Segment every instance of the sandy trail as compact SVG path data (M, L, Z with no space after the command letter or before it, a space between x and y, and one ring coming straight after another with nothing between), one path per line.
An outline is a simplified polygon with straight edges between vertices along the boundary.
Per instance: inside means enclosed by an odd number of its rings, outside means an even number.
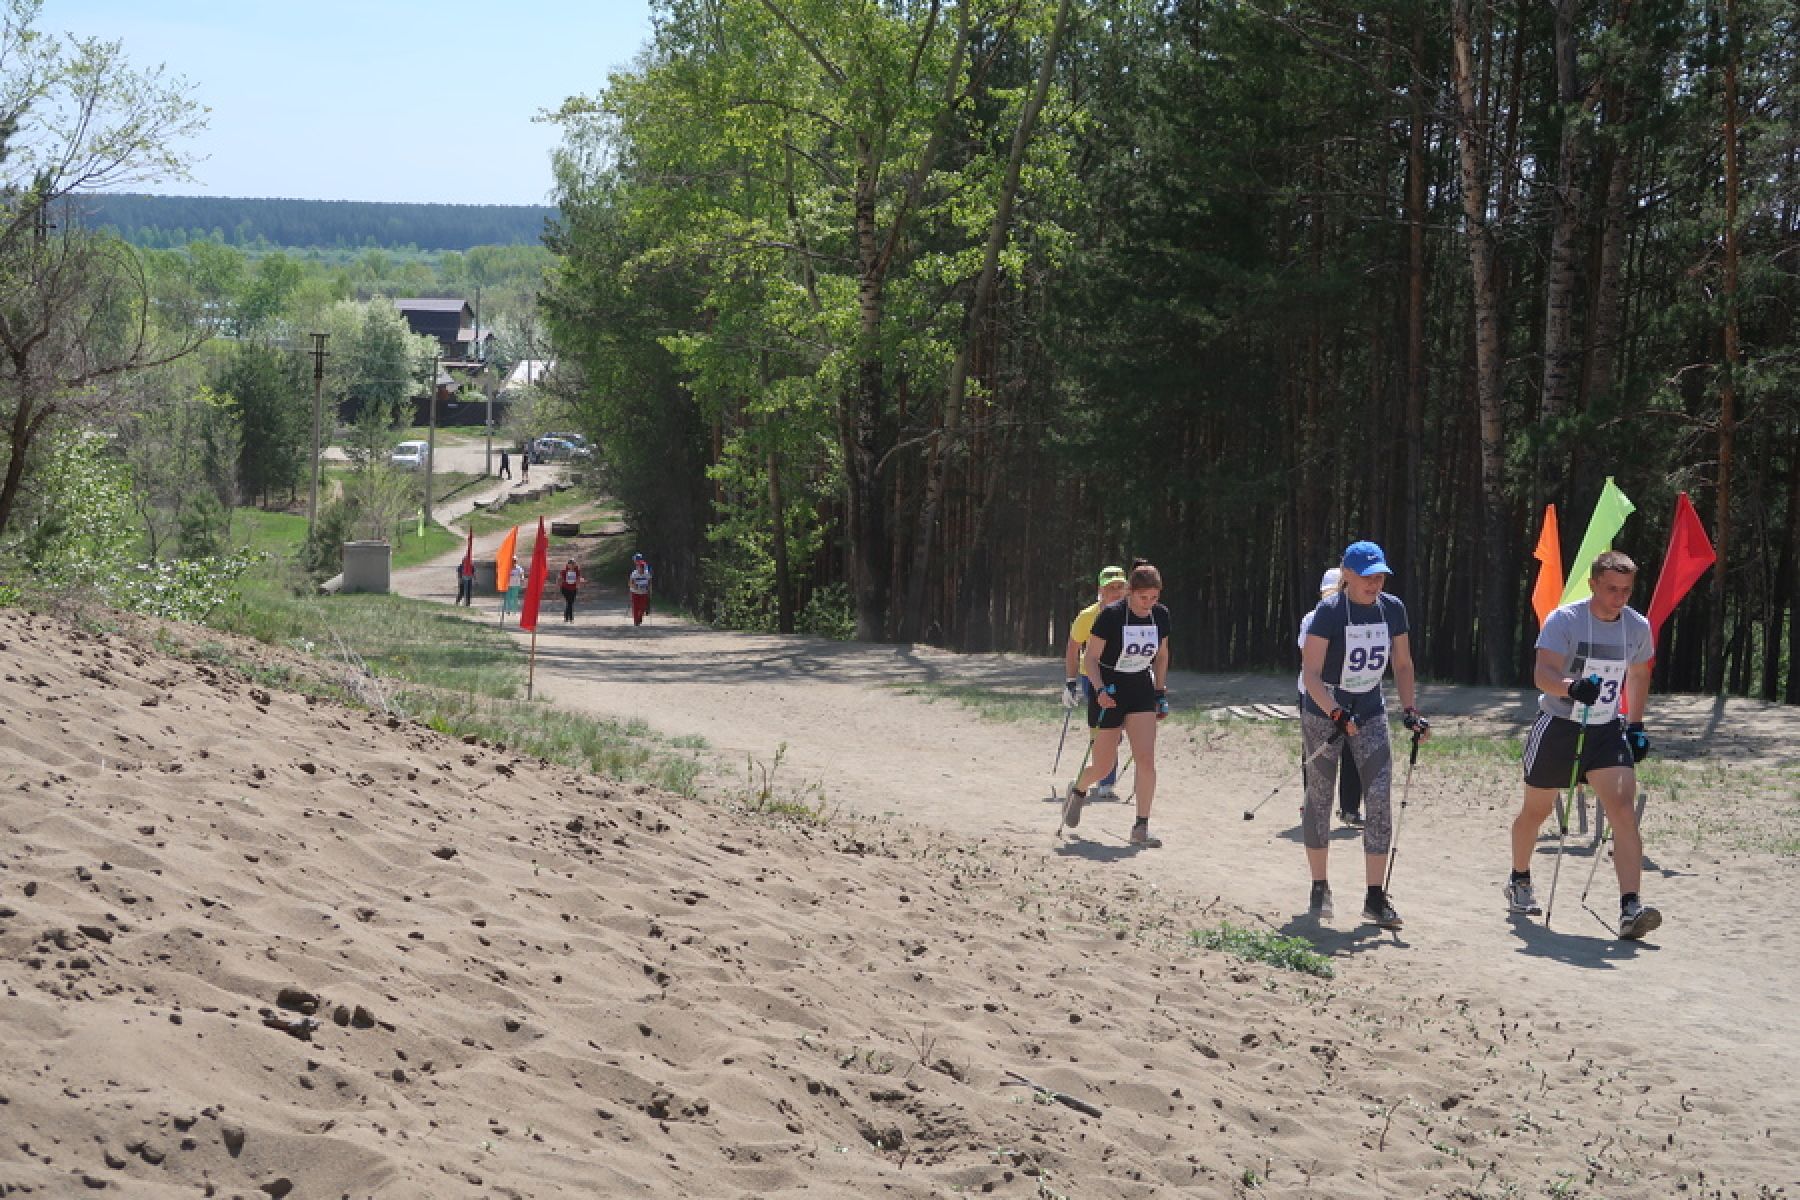
M1695 697L1654 697L1650 728L1684 786L1677 796L1650 794L1644 896L1664 910L1668 923L1644 943L1619 942L1578 903L1592 862L1588 840L1571 835L1550 929L1502 912L1508 828L1520 796L1515 766L1454 750L1454 737L1421 756L1404 817L1393 893L1408 925L1393 936L1359 922L1361 861L1351 830L1335 832L1332 873L1339 917L1322 930L1300 915L1308 890L1291 781L1253 823L1240 814L1297 771L1296 727L1281 722L1223 724L1207 718L1224 706L1291 703L1288 677L1170 675L1178 716L1162 728L1155 826L1166 848L1139 853L1124 841L1131 815L1123 804L1091 806L1078 836L1060 839L1050 768L1061 721L1059 665L1047 659L720 632L658 613L645 628L631 627L622 595L598 592L572 627L546 615L537 645L537 694L559 705L703 739L719 761L718 786L744 788L746 760L770 765L782 750L776 794L873 816L894 815L966 837L1081 861L1100 878L1226 901L1271 927L1307 934L1337 957L1343 974L1409 996L1480 997L1518 1019L1553 1060L1583 1054L1661 1068L1687 1104L1749 1104L1778 1129L1800 1120L1800 1039L1792 1034L1791 997L1800 976L1800 933L1779 915L1799 876L1795 858L1730 844L1708 810L1744 829L1788 829L1793 812L1796 714L1782 707ZM1517 738L1528 722L1533 696L1520 690L1421 686L1421 705L1444 735ZM933 688L992 688L1042 697L1041 719L991 721ZM1753 766L1765 788L1722 809L1715 793L1696 804L1693 784L1731 763ZM1618 890L1608 861L1599 866L1588 903L1610 920ZM449 599L435 575L401 583L416 594ZM1547 891L1556 842L1540 841L1538 886ZM1061 774L1068 778L1081 746L1072 731ZM1727 776L1714 792L1739 787Z

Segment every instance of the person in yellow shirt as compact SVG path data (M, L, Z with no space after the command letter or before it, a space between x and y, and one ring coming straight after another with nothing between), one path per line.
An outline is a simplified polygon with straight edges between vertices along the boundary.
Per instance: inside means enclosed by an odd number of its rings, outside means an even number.
M1125 570L1118 566L1106 566L1098 574L1098 596L1095 602L1080 611L1071 623L1068 642L1065 649L1065 685L1063 701L1066 708L1072 708L1079 703L1089 711L1090 742L1093 737L1093 707L1088 703L1090 686L1084 669L1083 656L1096 617L1106 605L1120 601L1126 594L1128 581ZM1112 799L1118 770L1116 766L1095 785L1091 799Z

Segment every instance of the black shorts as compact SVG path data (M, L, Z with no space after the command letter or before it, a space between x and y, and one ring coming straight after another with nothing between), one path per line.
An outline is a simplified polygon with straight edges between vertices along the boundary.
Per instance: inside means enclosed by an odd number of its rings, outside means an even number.
M1569 788L1575 765L1575 750L1578 739L1582 742L1581 777L1594 770L1620 767L1631 769L1634 765L1623 722L1616 718L1587 726L1584 739L1579 722L1540 713L1527 736L1523 759L1524 782L1530 787L1556 789Z
M1134 673L1113 674L1108 681L1113 688L1114 709L1101 709L1096 699L1090 698L1088 716L1089 726L1098 729L1115 729L1121 727L1125 715L1142 712L1154 712L1157 707L1156 691L1151 672L1146 670Z

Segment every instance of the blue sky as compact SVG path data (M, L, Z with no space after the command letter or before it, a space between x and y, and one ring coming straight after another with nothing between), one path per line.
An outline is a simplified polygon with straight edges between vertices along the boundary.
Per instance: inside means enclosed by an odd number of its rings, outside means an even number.
M193 179L149 188L162 193L358 200L528 204L548 203L555 130L530 118L571 95L598 92L612 69L628 66L650 37L650 0L311 0L301 5L259 0L47 0L37 29L119 40L134 68L161 66L191 83L196 99L211 109L208 131L192 141Z

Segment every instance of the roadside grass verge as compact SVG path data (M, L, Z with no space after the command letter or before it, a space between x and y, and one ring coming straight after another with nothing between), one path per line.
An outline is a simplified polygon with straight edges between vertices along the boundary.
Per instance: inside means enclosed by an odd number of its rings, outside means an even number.
M977 685L921 683L897 683L883 686L901 695L918 697L933 703L946 700L962 704L984 719L999 722L1043 722L1047 720L1060 723L1063 713L1059 698L1046 689L1038 689L1030 692Z
M1196 945L1279 968L1328 979L1335 975L1328 957L1318 952L1309 940L1266 931L1257 931L1224 922L1211 929L1193 930L1189 939Z
M496 510L477 508L462 519L461 524L467 529L472 528L478 537L518 525L525 529L533 528L538 517L549 519L596 503L597 498L583 488L555 490L533 500L511 502ZM591 515L583 513L583 525L616 519L618 510L609 505L600 508Z
M230 667L265 685L332 697L364 708L383 707L454 737L474 735L523 754L619 780L643 782L688 796L695 795L706 743L698 738L663 739L639 722L620 723L559 710L546 703L522 700L527 661L510 635L491 625L454 615L441 605L398 596L357 595L322 597L294 592L280 563L271 563L272 571L245 580L238 598L214 613L209 626L299 652L317 663L311 673L237 654L222 642L203 642L184 653Z

